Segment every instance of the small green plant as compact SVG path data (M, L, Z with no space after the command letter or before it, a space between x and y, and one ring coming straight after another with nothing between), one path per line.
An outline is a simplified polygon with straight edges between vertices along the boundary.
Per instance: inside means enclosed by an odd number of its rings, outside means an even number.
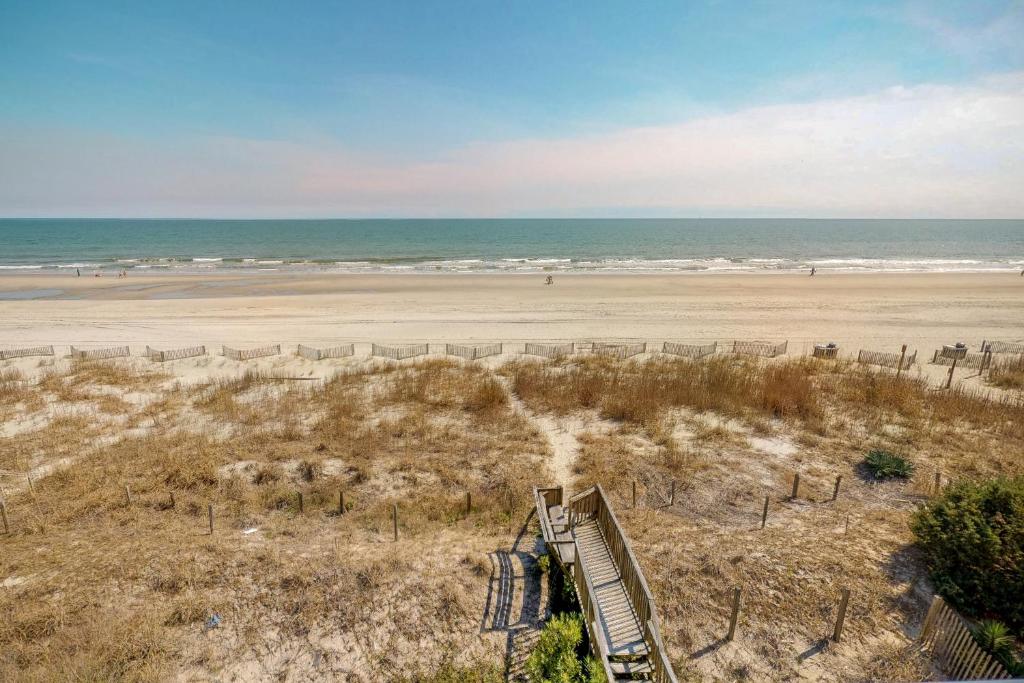
M884 479L897 478L906 479L910 477L914 470L914 465L903 457L885 450L876 449L869 452L864 461L865 466L875 479Z
M1018 660L1014 653L1014 638L1007 626L998 620L982 620L972 631L973 637L980 647L1001 662L1010 674L1015 676L1024 673L1024 662Z
M537 564L540 571L544 574L548 574L551 568L550 561L551 559L549 554L545 554L540 556L537 560Z

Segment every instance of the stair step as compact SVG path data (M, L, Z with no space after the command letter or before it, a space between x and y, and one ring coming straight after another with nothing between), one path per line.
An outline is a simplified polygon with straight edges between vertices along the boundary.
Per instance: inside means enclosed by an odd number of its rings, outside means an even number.
M616 676L623 675L635 675L653 673L653 668L647 660L637 662L610 662L610 667L612 671Z

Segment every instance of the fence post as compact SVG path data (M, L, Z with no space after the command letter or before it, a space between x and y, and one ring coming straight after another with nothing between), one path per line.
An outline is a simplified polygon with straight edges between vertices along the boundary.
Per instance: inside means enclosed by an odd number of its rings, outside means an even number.
M466 516L468 517L471 512L471 492L467 490L466 493Z
M740 604L741 588L737 586L733 590L732 608L728 633L726 637L726 640L731 642L734 638L737 623Z
M790 499L796 499L798 495L799 484L800 480L800 476L799 472L795 472L794 477L792 489Z
M941 471L936 471L934 479L934 494L937 496L941 489Z
M670 506L674 505L676 489L676 481L672 480L671 484L671 488L669 504Z
M835 482L834 490L832 498L832 502L833 501L837 500L838 495L840 491L840 488L842 479L842 475L838 475Z
M956 368L958 360L957 358L953 358L953 359L948 375L946 384L945 389L950 389L953 377L954 372Z
M393 538L394 542L398 542L398 507L397 503L393 503Z
M842 632L850 594L850 590L847 588L843 588L836 622L832 638L833 641L838 642L840 641Z
M900 361L897 370L897 378L899 378L902 372L905 358L907 349L907 344L902 344L901 356Z
M632 508L636 509L637 505L637 491L636 480L632 480Z
M338 514L342 516L345 512L344 490L340 490L339 493Z
M9 535L9 525L7 512L6 505L6 501L0 501L0 517L1 515L4 527L4 533Z
M766 494L763 508L761 524L761 528L763 529L765 528L769 505L769 496Z
M30 492L30 493L34 499L35 496L34 485L31 475L26 475L27 480Z
M302 491L297 492L297 496L298 510L301 515L304 511L304 501Z
M127 506L131 506L132 500L130 490L128 485L126 484L124 487L126 502Z
M212 536L214 532L214 512L212 502L208 506L209 531L210 535Z

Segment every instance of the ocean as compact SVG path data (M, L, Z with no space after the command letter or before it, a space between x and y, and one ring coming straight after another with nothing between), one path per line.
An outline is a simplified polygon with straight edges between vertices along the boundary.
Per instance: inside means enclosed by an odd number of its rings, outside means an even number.
M846 272L1010 271L1024 269L1024 220L645 219L224 220L44 219L0 219L0 272L51 272L65 269L200 272L222 271L419 272L783 272L816 269Z

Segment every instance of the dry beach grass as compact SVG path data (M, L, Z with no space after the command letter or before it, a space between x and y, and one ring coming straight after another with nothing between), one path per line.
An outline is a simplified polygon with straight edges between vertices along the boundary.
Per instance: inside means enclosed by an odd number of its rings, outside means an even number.
M158 374L134 361L15 364L0 368L0 480L12 528L0 541L0 678L7 680L327 679L356 680L498 680L505 669L507 634L493 626L497 550L509 551L531 508L530 486L552 482L557 428L572 435L571 490L599 482L611 496L658 601L666 643L682 678L707 679L913 680L928 676L927 666L910 646L931 592L906 522L939 471L944 480L1022 472L1024 402L1014 389L990 396L971 390L938 391L920 379L839 363L718 357L699 362L654 357L637 362L582 356L550 362L466 363L432 359L397 364L338 361L332 378L316 382L285 372L245 371L185 384L172 363ZM918 467L909 483L875 483L858 466L867 451L880 446L903 454ZM824 645L842 586L852 589L850 613L843 642ZM732 586L743 587L743 608L736 641L723 643ZM392 542L392 505L399 504L399 543ZM771 501L767 529L759 529L764 496ZM799 496L789 497L795 472L801 476ZM839 498L830 500L837 475L844 477ZM214 534L208 531L207 505L214 505Z

